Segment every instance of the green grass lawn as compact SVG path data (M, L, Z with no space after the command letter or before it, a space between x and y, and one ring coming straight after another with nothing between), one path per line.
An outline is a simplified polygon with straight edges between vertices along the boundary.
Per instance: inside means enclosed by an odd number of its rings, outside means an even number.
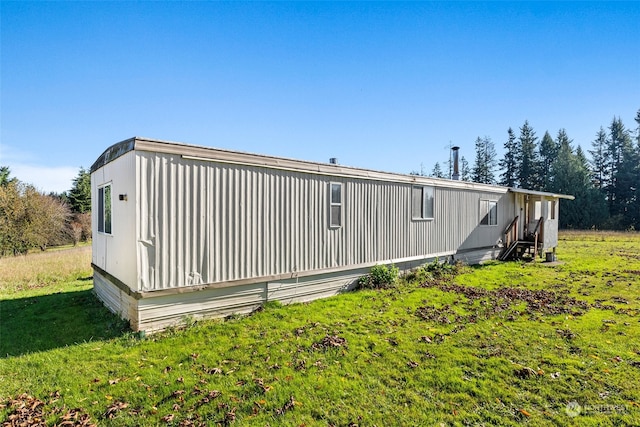
M353 292L310 303L285 306L270 304L251 316L194 323L184 330L173 330L144 338L129 332L121 321L104 309L91 293L90 269L74 272L47 283L6 277L6 260L0 260L0 422L39 417L51 425L68 421L81 425L259 425L321 426L496 425L640 425L640 234L563 233L556 264L509 262L462 268L455 278L433 276L423 270L409 276L394 289Z

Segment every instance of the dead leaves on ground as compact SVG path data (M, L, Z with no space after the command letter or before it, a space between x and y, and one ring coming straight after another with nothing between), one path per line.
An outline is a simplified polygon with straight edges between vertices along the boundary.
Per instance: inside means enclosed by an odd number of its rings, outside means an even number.
M275 411L275 415L280 416L293 409L298 402L295 401L293 396L290 396L289 400L281 407L276 409Z
M444 292L453 292L468 298L466 308L474 314L467 316L460 316L451 311L449 306L445 306L443 311L439 308L440 313L428 306L419 308L415 313L426 320L434 320L440 323L449 323L446 314L455 316L456 321L469 321L474 322L480 319L485 319L492 315L501 313L509 309L514 305L523 302L527 304L526 312L531 315L541 314L548 315L566 314L575 316L583 314L589 309L589 304L584 301L578 300L564 293L547 290L532 290L523 288L507 287L491 290L470 286L459 285L452 283L425 283L422 287L435 287ZM475 303L479 300L479 306Z
M127 403L120 401L116 401L108 407L103 416L103 418L108 419L112 419L116 417L120 411L121 411L129 406Z
M336 335L325 335L320 341L316 342L311 345L311 350L316 351L324 351L331 348L347 348L347 339L343 338Z
M91 419L88 414L77 408L71 409L56 407L51 408L50 406L57 401L60 395L57 391L50 394L50 400L46 402L24 393L14 399L10 399L7 404L9 411L6 420L2 423L2 427L27 426L46 426L45 417L49 417L53 414L58 414L55 426L68 426L93 427L97 425Z
M458 303L468 314L459 314L448 304L441 307L433 305L425 305L417 308L414 313L418 317L423 320L445 325L455 323L456 325L448 334L454 334L464 329L467 324L474 323L511 310L513 306L522 303L526 303L526 313L535 318L540 314L547 315L554 315L563 314L575 316L581 315L589 309L589 303L578 300L566 294L548 290L532 290L520 288L507 287L491 290L470 286L459 285L442 281L424 283L423 287L439 289L444 292L452 292L466 297L467 301ZM558 334L568 340L575 338L575 335L568 330L558 330ZM505 319L512 321L521 315L518 311L514 310ZM432 341L431 337L422 337L423 341L428 343Z

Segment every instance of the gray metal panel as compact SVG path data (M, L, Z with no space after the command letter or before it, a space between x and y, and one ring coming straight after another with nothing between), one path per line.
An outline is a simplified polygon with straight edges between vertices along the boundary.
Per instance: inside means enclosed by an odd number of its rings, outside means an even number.
M505 213L510 197L503 188L503 193L436 187L434 220L411 220L411 184L328 176L268 168L189 159L170 153L138 152L139 221L138 252L141 292L301 272L305 272L377 262L396 261L435 253L454 252L461 248L490 246L496 243L501 231L510 220ZM343 183L343 227L329 228L329 186L331 182ZM499 226L479 228L479 202L481 198L499 200Z

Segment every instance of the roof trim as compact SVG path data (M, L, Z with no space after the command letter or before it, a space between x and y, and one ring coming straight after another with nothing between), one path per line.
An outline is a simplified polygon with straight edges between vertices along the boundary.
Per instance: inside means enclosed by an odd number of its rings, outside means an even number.
M315 162L257 154L153 139L141 137L133 137L117 143L106 149L90 168L92 173L130 151L138 151L153 152L178 155L187 160L196 161L204 161L284 170L301 173L388 182L392 182L466 190L483 191L492 193L503 194L508 192L509 188L500 186L396 173L379 171L326 163Z
M561 199L574 200L575 196L572 195L560 194L531 190L509 187L509 191L514 193L532 195L543 196Z
M133 137L115 144L105 150L98 158L93 164L90 169L91 174L96 171L96 170L126 153L135 149L135 142L137 138Z

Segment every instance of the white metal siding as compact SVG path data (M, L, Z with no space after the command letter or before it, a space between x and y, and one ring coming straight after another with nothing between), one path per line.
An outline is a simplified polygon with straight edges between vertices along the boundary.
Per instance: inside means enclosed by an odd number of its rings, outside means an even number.
M411 219L411 184L327 176L244 165L220 164L209 161L183 159L180 155L137 151L139 199L137 212L139 225L137 256L140 267L140 291L147 291L270 276L387 261L494 245L510 219L505 213L512 210L506 189L489 192L435 187L435 219L415 221ZM329 228L329 182L343 183L343 227ZM479 202L481 198L499 201L499 226L479 228Z
M137 269L135 244L136 236L135 152L129 152L95 171L91 174L92 202L92 247L92 262L96 265L124 282L132 289L137 290ZM98 188L111 182L112 202L112 233L108 235L97 231L98 211ZM119 194L127 195L127 200L119 200Z

